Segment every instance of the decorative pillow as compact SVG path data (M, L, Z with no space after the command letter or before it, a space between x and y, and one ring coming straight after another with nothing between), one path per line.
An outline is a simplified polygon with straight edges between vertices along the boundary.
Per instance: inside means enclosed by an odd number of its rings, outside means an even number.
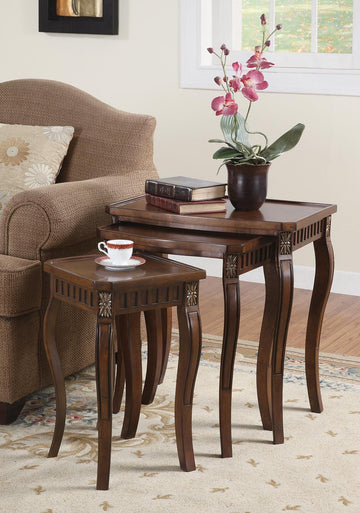
M7 202L16 194L25 190L53 184L60 170L74 132L74 128L69 126L48 126L12 125L0 123L0 216Z

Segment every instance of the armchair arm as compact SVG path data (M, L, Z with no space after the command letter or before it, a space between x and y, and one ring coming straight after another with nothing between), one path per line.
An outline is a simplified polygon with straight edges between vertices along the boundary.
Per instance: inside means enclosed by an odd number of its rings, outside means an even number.
M109 216L105 212L105 206L113 202L138 196L144 193L144 180L157 172L153 171L139 171L122 175L101 177L82 181L60 183L20 193L13 197L5 208L0 220L0 253L35 260L42 260L56 256L64 256L89 251L95 248L97 226L103 225L110 221Z

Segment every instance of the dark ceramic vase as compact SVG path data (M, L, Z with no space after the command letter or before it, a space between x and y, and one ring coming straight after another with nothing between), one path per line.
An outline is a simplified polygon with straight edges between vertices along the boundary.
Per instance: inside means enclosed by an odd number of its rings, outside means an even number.
M245 211L258 210L265 201L267 193L267 177L269 168L271 164L269 163L262 165L252 165L246 164L238 165L226 164L228 172L228 196L231 203L235 209Z

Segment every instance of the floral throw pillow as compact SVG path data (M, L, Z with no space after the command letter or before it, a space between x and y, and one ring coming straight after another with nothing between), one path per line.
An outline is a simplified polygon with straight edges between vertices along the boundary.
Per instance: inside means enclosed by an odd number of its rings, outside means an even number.
M25 190L53 184L60 170L74 132L74 128L69 126L48 126L12 125L0 123L0 216L7 202L16 194Z

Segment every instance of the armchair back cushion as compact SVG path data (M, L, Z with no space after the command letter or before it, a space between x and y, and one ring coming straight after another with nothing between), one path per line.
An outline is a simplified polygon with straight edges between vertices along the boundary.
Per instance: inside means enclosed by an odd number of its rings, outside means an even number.
M25 79L0 83L0 123L32 125L48 125L71 126L75 128L74 136L57 182L68 182L103 176L131 173L135 170L154 169L152 136L155 126L155 119L151 116L129 113L115 109L83 91L64 83L39 79Z
M8 202L0 219L0 253L23 258L43 260L62 256L80 254L95 248L96 227L107 222L108 217L104 207L109 203L143 194L145 179L158 176L153 161L153 137L156 121L152 116L130 113L118 110L74 87L60 82L38 79L26 79L0 83L0 123L45 126L74 126L74 135L55 185L34 189L17 194Z
M74 131L73 127L49 126L40 126L0 123L0 216L7 202L16 194L23 191L47 185L54 184L68 149Z

